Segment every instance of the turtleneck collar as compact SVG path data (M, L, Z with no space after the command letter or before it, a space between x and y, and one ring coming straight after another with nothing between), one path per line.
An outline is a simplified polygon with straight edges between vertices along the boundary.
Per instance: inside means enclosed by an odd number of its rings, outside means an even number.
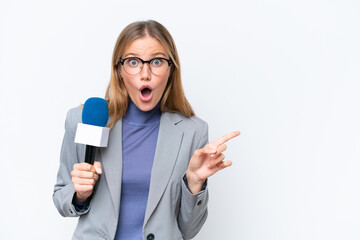
M128 107L125 116L123 117L123 121L139 125L144 125L156 123L156 122L160 121L161 114L160 105L160 100L159 103L151 110L146 112L141 110L129 99Z

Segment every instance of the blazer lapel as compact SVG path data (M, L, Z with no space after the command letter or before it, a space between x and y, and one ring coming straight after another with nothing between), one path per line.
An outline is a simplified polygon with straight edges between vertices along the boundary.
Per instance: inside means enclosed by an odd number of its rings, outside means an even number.
M183 119L179 115L175 114L167 113L163 113L161 117L157 143L153 165L152 169L149 193L147 205L144 222L144 226L145 226L152 213L158 204L160 200L172 174L173 169L177 159L178 154L181 144L183 136L183 132L175 125Z
M108 143L108 147L100 149L101 160L102 158L102 164L105 176L110 192L116 213L117 217L119 213L120 201L121 188L122 172L122 121L121 119L116 122L114 126L111 130L109 136Z

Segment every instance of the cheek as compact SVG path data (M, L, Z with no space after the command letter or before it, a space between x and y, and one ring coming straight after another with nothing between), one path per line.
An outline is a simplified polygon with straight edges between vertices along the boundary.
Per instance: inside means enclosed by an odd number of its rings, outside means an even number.
M167 74L167 75L163 80L161 83L162 88L165 89L168 83L169 80L170 82L169 77L170 79L170 74Z
M131 76L127 76L126 74L122 74L121 72L121 78L122 78L127 91L130 93L130 92L134 91L135 87L136 88L135 84L135 80L131 78L133 77Z
M167 82L170 80L166 79L163 79L159 84L159 88L161 89L161 93L158 94L163 95L165 91L167 84Z

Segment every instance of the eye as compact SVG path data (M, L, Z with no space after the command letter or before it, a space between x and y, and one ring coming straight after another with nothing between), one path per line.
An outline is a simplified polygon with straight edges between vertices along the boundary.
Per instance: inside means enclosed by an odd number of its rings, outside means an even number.
M163 62L163 60L161 59L153 59L152 61L152 65L156 66L160 66Z
M139 64L139 60L135 58L130 58L132 59L128 59L127 63L131 66L134 67L138 65Z

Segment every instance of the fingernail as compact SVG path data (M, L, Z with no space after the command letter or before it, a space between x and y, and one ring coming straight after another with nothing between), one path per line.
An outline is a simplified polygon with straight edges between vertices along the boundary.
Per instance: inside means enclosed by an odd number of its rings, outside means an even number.
M101 169L100 169L96 166L94 166L97 173L101 173Z

